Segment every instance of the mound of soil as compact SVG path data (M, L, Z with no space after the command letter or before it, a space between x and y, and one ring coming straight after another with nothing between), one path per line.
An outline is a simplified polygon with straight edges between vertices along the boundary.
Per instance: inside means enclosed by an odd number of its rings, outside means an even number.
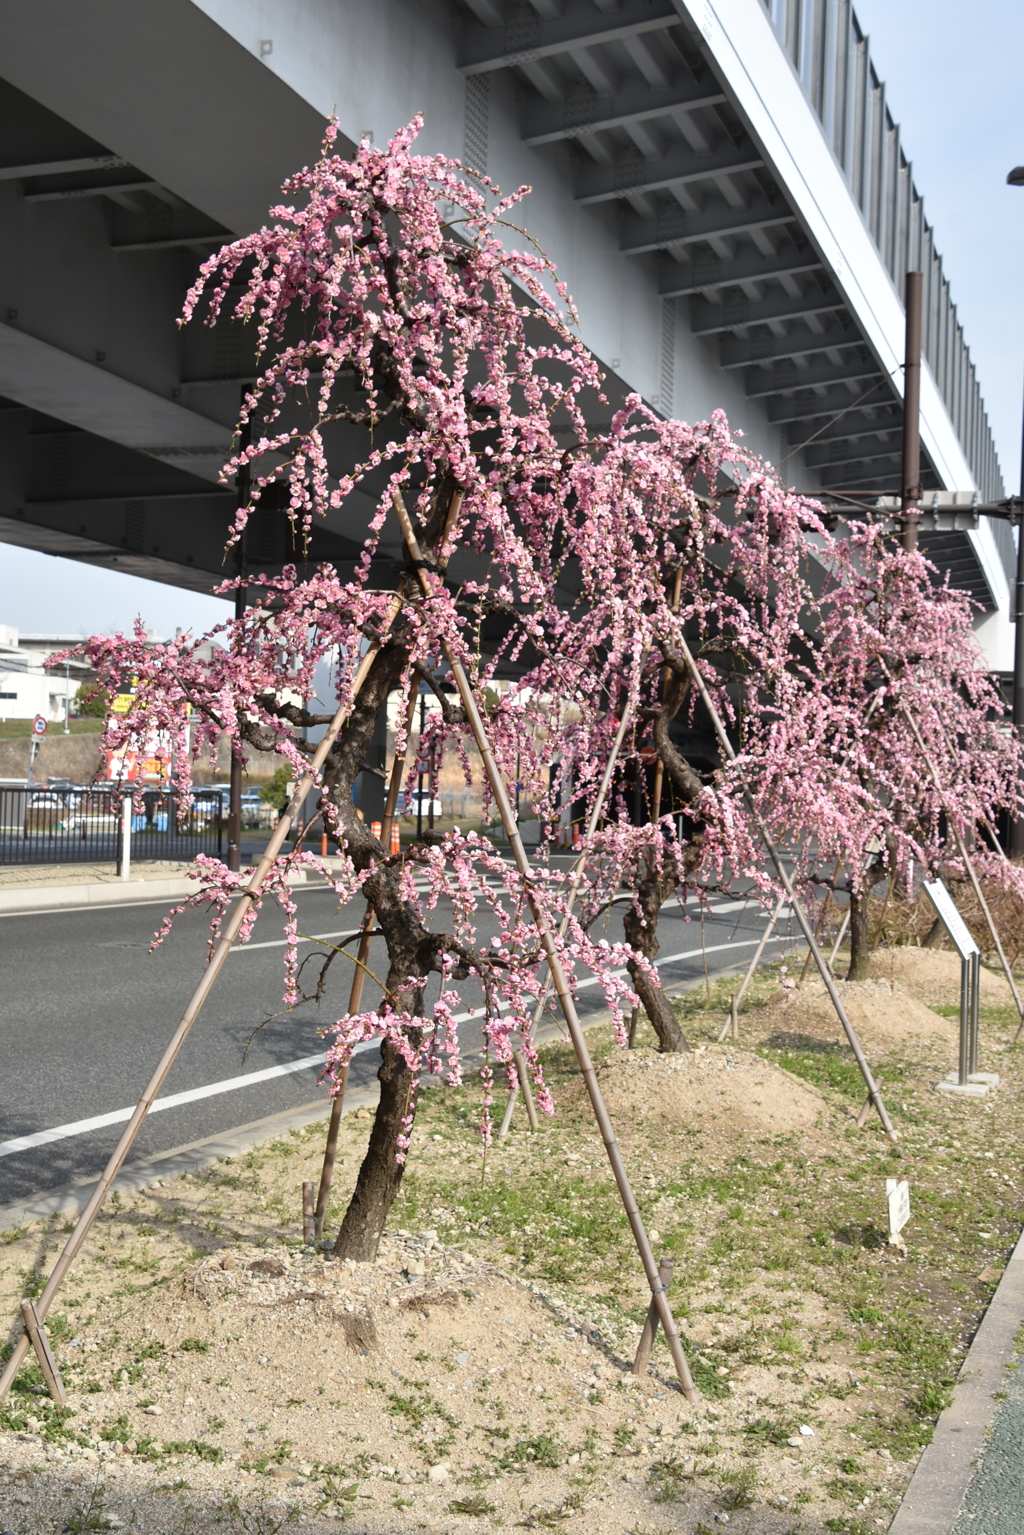
M952 952L907 946L877 951L871 958L870 975L874 979L887 981L899 987L928 1006L955 1006L959 1005L961 963L958 955ZM1012 1002L1012 997L1004 976L983 968L980 974L980 996L983 1004L999 1005Z
M950 1046L959 1038L957 1021L941 1017L903 987L882 978L861 983L837 982L837 987L851 1024L866 1045L881 1046L907 1045ZM845 1036L831 1000L819 978L813 978L796 987L778 990L762 1008L749 1015L760 1038L779 1044L779 1036L809 1036L816 1039L845 1040Z
M752 1132L787 1134L812 1128L826 1104L821 1095L812 1087L774 1065L739 1050L716 1046L699 1048L689 1054L660 1054L650 1048L612 1054L599 1068L599 1079L610 1111L617 1122L659 1122L668 1128L708 1129L720 1122Z

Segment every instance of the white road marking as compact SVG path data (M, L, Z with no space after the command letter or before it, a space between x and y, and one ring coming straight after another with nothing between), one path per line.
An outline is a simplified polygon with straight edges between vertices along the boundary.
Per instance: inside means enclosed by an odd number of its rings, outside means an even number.
M157 1099L151 1106L150 1113L171 1109L202 1099L216 1096L307 1069L318 1069L325 1063L326 1053L320 1053L294 1061L226 1079ZM0 1158L17 1154L36 1147L129 1121L135 1109L133 1105L109 1113L47 1129L0 1143ZM756 946L758 939L706 946L660 957L657 961L658 968L680 961L725 950ZM483 1011L476 1008L455 1016L455 1023L469 1022ZM577 990L600 985L598 978L589 977L578 982ZM356 1047L354 1055L373 1048L378 1041L370 1040ZM613 973L621 977L628 972L619 970Z

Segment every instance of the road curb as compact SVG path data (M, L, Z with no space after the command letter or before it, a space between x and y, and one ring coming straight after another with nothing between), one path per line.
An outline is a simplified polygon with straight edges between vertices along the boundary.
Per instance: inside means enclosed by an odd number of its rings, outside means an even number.
M1000 1404L994 1399L1002 1386L1005 1372L1016 1351L1016 1339L1024 1319L1024 1233L1009 1260L958 1375L951 1405L939 1416L932 1442L926 1447L889 1529L889 1535L950 1535Z
M130 1165L115 1180L112 1191L124 1194L156 1185L190 1172L200 1171L217 1162L240 1155L256 1146L327 1117L330 1111L330 1100L325 1097L295 1109L282 1112L146 1158ZM96 1177L69 1183L40 1197L0 1208L0 1233L60 1215L77 1216L86 1204L98 1182ZM377 1102L380 1087L374 1083L364 1088L354 1089L346 1095L343 1116Z
M197 881L187 876L163 879L93 882L79 885L37 886L0 890L0 914L43 914L50 911L106 906L114 904L153 902L182 898L196 893L200 887ZM303 868L288 874L289 887L316 884L319 878Z

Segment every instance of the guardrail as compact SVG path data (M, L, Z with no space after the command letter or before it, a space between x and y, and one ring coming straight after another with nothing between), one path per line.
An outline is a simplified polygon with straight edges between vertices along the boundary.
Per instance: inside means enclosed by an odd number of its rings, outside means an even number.
M120 855L123 795L114 787L55 788L55 786L0 787L0 865L116 861ZM221 794L196 791L193 802L179 823L177 797L173 790L147 789L142 792L142 805L132 816L131 853L132 860L190 860L200 853L222 856L225 813Z

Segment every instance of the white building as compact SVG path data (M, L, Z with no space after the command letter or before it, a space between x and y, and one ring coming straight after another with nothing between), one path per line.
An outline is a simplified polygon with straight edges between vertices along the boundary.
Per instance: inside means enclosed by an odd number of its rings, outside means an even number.
M81 642L81 636L22 634L13 626L0 624L0 719L30 719L41 716L49 722L63 722L73 710L73 700L80 684L94 675L90 667L82 660L71 661L54 670L46 670L44 662L51 655Z

